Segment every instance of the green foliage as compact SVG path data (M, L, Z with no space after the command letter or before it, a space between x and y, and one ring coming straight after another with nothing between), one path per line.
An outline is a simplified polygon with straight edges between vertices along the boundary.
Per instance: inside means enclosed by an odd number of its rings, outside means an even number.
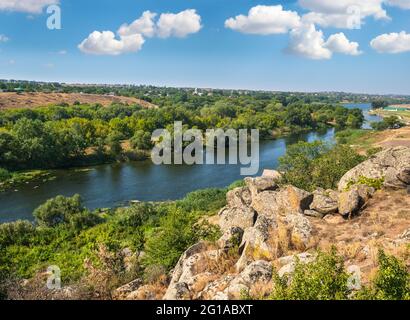
M311 143L305 142L300 142L289 147L285 155L279 159L279 170L285 172L284 177L285 182L306 190L313 190L319 187L327 189L331 189L336 187L338 182L345 173L352 168L366 159L359 155L351 148L343 145L339 145L332 147L319 141Z
M226 205L226 194L225 190L217 189L206 189L192 192L188 194L183 200L177 201L177 206L185 211L212 212L221 208Z
M154 233L146 242L145 251L146 251L145 264L152 265L161 265L165 267L169 270L174 267L180 256L188 247L192 245L198 240L198 236L193 227L195 223L195 218L194 214L186 212L177 208L171 208L168 214L160 220L159 228Z
M11 173L7 170L2 168L0 168L0 182L3 182L11 178L12 177Z
M406 125L396 116L390 116L385 118L380 122L374 122L371 124L372 128L376 130L381 131L389 129L398 129Z
M372 102L372 108L375 109L381 109L385 108L389 106L389 102L384 100L375 100L373 101Z
M355 185L366 185L370 187L372 187L376 190L381 190L383 186L384 182L384 178L378 178L380 179L374 178L369 178L364 176L360 176L357 181L349 181L347 185L347 190L350 190L351 187Z
M278 274L274 272L274 287L270 299L275 300L343 300L348 298L349 292L347 285L349 276L346 272L344 268L343 258L337 254L336 250L332 249L330 253L319 252L315 261L307 264L301 263L299 260L296 264L295 270L290 280L286 275L280 279Z
M397 259L396 257L387 255L383 250L379 250L378 259L379 268L377 273L370 286L362 289L357 295L356 299L383 300L410 300L410 275L405 264Z
M19 244L17 245L25 245L29 243L29 239L35 234L35 227L31 223L27 221L22 221L20 220L15 222L9 223L0 224L0 247L4 248L7 246Z
M154 147L151 141L151 135L149 132L145 132L142 130L138 130L130 140L131 146L133 149L142 150L150 150Z
M49 200L44 204L37 208L33 213L34 216L38 225L46 227L54 227L62 223L67 223L76 215L83 213L85 209L82 205L80 196L75 194L72 198L67 198L62 196L58 196L55 198Z

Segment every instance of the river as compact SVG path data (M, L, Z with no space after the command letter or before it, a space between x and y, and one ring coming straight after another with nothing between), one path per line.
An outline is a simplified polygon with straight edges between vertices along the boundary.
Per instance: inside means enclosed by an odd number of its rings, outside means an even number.
M33 219L32 214L33 210L48 199L59 195L70 196L79 193L88 209L108 208L125 205L131 200L150 201L158 201L173 200L181 198L191 191L214 187L225 187L237 180L243 178L240 174L240 165L169 165L156 166L150 160L141 162L116 163L92 167L85 169L56 170L51 172L55 179L44 183L29 183L20 187L16 190L0 193L0 222L14 221L20 219ZM260 141L260 164L259 175L265 169L275 169L278 164L278 158L285 154L287 146L300 141L307 141L311 142L317 140L332 142L334 138L335 129L329 129L322 132L314 132L296 135L269 141ZM379 118L368 115L369 105L348 105L349 108L359 107L364 111L367 121L378 121ZM369 128L368 122L364 127Z

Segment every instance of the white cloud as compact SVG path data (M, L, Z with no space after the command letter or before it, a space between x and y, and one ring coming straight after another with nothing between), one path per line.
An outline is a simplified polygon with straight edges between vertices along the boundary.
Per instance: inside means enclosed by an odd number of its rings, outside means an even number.
M328 59L332 58L334 52L349 55L358 55L362 53L359 50L359 44L355 42L350 42L343 33L334 34L329 37L326 42L322 30L316 30L315 24L305 24L290 31L290 41L287 52L311 59L318 60Z
M225 27L237 31L244 33L265 35L286 33L291 29L296 28L300 23L300 18L297 12L283 10L282 5L268 6L259 5L250 9L247 16L243 15L239 15L234 18L231 18L225 21Z
M140 50L145 41L142 35L138 34L127 36L120 36L120 40L116 39L115 34L110 31L105 31L101 32L97 31L94 31L78 46L81 51L88 54L103 55L119 55L125 53L136 52Z
M398 33L383 34L373 39L370 44L373 49L380 53L386 53L395 54L405 52L410 52L410 34L403 31Z
M157 35L162 38L167 38L172 36L181 38L191 34L199 32L202 27L201 22L201 16L196 13L196 10L192 9L189 9L176 14L170 13L165 13L161 15L157 23Z
M145 11L140 18L137 19L129 25L127 24L123 24L118 31L119 36L127 36L135 34L141 34L147 37L153 37L156 32L154 18L158 15L149 11Z
M330 59L332 56L332 51L325 47L325 43L323 33L321 30L316 30L315 25L313 24L308 24L292 30L290 33L290 42L287 51L294 54L308 58L317 60L326 59Z
M9 11L25 12L27 13L38 14L42 13L44 7L54 4L58 4L60 0L0 0L0 10Z
M387 3L392 6L398 7L404 9L410 9L410 0L388 0Z
M389 18L385 9L383 9L383 4L386 0L324 0L299 0L300 6L311 11L302 17L303 21L307 23L314 23L326 27L332 27L352 29L357 28L363 23L364 19L370 16L378 20L381 19L389 19Z
M67 51L65 50L61 50L57 52L59 55L66 55L67 53Z
M5 42L9 41L9 38L6 36L2 34L0 34L0 44L1 42Z
M359 49L359 44L356 42L352 42L348 40L344 33L337 33L339 34L334 34L330 36L326 42L325 47L332 51L334 53L339 53L343 54L356 56L362 54L362 53Z

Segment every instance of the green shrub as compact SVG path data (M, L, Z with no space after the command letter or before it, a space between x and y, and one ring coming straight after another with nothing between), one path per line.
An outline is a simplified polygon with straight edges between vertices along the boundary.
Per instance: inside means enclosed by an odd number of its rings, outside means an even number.
M274 271L274 288L270 298L274 300L334 300L347 299L349 294L347 285L349 276L345 270L342 257L338 255L334 248L330 253L319 252L317 259L313 262L305 264L298 261L291 279L286 275L280 278L278 274Z
M11 178L12 177L11 173L7 170L2 168L0 168L0 182L3 182Z
M378 254L378 258L379 268L377 273L370 286L371 287L363 288L357 295L357 299L382 300L410 300L410 275L405 264L393 256L386 255L384 251L380 250Z
M335 188L342 177L349 170L365 160L365 157L358 154L350 147L343 145L337 145L333 147L318 141L312 143L304 142L300 142L289 147L285 155L279 159L280 165L279 170L285 172L284 177L284 182L288 183L303 189L312 191L317 188L331 189Z
M27 221L22 221L20 220L15 222L9 223L0 224L0 247L4 248L4 247L16 244L23 245L28 244L30 239L35 233L34 225Z
M369 178L364 176L360 176L357 181L352 181L354 180L349 181L347 185L347 190L350 190L351 187L355 185L366 185L370 187L372 187L377 190L381 190L383 186L384 182L384 178L378 178L380 179L374 178Z
M38 207L33 213L34 216L38 225L46 227L54 227L59 224L69 222L70 218L74 215L82 213L85 209L82 205L80 195L74 195L73 197L69 198L62 196L58 196L54 198L49 200L44 204Z
M189 247L198 241L198 234L194 231L193 226L195 222L195 217L192 213L188 213L178 208L172 208L169 213L160 220L160 225L147 240L145 248L146 253L145 262L146 265L162 265L169 270L174 267L182 253Z
M221 189L206 189L192 192L187 195L183 200L177 201L177 206L181 208L186 211L195 211L204 212L215 211L225 206L226 204L226 191Z

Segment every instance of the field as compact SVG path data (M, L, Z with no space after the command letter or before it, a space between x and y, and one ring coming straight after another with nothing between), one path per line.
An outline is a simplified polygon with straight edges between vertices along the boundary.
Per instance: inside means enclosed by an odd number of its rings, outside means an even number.
M33 108L66 103L71 105L77 102L84 104L93 104L98 103L104 106L108 106L114 103L122 103L131 105L134 104L138 104L145 108L156 108L156 106L146 101L131 97L113 96L92 94L70 93L43 93L39 92L27 93L15 93L5 92L0 94L0 110L22 108Z

